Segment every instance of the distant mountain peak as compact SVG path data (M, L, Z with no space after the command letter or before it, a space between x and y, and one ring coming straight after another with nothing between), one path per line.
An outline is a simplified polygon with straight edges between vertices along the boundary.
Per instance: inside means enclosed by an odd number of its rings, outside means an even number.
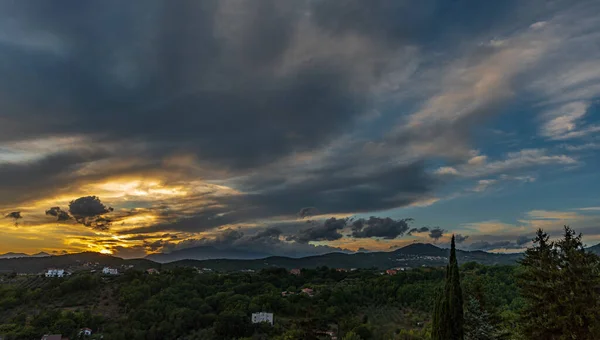
M436 256L445 255L446 250L429 243L413 243L406 246L396 250L395 253L411 254L416 255L427 255Z

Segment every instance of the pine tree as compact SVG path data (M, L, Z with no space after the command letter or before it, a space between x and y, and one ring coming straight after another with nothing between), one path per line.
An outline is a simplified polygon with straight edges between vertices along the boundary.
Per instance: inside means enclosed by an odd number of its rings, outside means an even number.
M533 248L527 250L524 258L521 262L522 272L518 277L522 295L527 304L521 312L521 321L523 333L527 339L594 339L600 327L600 260L597 256L586 251L581 240L581 234L577 235L570 227L565 226L563 239L556 242L549 242L548 235L541 230L537 232Z
M519 285L521 290L521 294L528 303L521 312L521 326L523 330L523 334L530 339L553 339L557 331L556 327L550 316L556 314L556 305L551 302L555 299L552 295L556 292L554 288L556 284L558 272L557 267L557 255L554 249L554 243L549 241L549 236L539 228L533 241L534 246L526 250L524 257L520 262L521 266L521 272L518 276Z
M467 308L465 314L465 340L491 340L496 339L496 331L492 323L490 314L482 308L479 301L476 298L472 297L468 300Z
M353 332L348 332L343 338L343 340L362 340L362 338L357 334Z
M434 310L432 336L433 340L464 340L464 319L462 291L460 283L460 277L456 253L454 234L451 241L451 246L449 262L446 269L446 279L443 294L438 295Z

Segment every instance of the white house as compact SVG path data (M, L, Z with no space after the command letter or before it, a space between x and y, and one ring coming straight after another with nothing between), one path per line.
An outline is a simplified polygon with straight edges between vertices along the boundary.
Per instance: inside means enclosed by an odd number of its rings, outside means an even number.
M252 323L256 323L267 322L273 325L273 313L259 312L261 313L253 313L252 316Z
M63 269L47 269L49 270L45 273L45 277L64 277L65 275L65 270Z
M102 273L106 275L118 275L118 269L114 268L106 267L104 267Z
M89 328L84 328L80 330L79 335L86 336L91 336L92 334L92 330Z

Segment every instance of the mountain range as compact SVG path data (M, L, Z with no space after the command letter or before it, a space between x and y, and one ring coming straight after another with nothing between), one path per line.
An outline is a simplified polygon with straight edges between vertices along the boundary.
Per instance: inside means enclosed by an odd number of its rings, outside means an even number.
M125 266L132 266L139 269L156 268L164 269L185 266L203 268L208 268L219 271L235 271L248 269L255 270L277 267L289 269L296 268L312 268L323 266L334 268L372 268L385 269L399 267L440 266L446 265L449 250L429 244L416 243L390 252L360 252L351 254L336 252L322 255L297 258L278 256L270 256L258 258L250 257L263 255L256 253L250 254L246 253L226 252L204 247L200 249L190 248L184 251L179 251L175 254L156 254L144 259L133 259L127 260L113 256L89 252L56 256L36 257L17 257L6 259L0 259L0 272L40 273L51 267L59 268L84 269L91 269L87 264L93 263L95 267L110 266L120 267ZM513 264L520 258L522 254L503 254L489 253L482 251L469 251L457 250L458 260L463 263L473 261L488 265L499 264ZM186 256L198 256L238 256L242 258L223 258L185 259ZM157 261L165 261L171 259L176 260L163 263Z
M266 252L260 252L237 249L221 249L211 246L198 246L174 251L169 253L161 253L151 254L145 257L145 258L155 262L164 263L190 259L195 260L226 259L247 260L265 258L273 255Z
M30 254L20 253L9 252L4 254L0 254L0 259L24 258L29 257L39 258L40 257L45 257L52 256L49 254L44 252L40 252L35 254L28 255Z
M0 256L0 272L40 273L49 268L62 268L72 270L89 270L109 266L121 268L133 267L139 269L157 268L166 269L177 267L185 267L208 268L219 271L259 270L265 268L312 268L323 266L334 268L371 268L384 269L400 267L409 268L424 266L438 267L447 265L448 250L431 244L415 243L389 252L369 252L347 253L335 252L321 255L297 258L278 256L270 256L266 253L225 250L209 247L190 248L167 254L152 254L143 259L125 259L108 255L90 252L62 255L53 255L41 253L31 255L16 253L8 253ZM488 265L505 265L514 264L521 258L522 253L510 254L457 250L459 263L476 262ZM587 248L589 251L600 255L600 244Z

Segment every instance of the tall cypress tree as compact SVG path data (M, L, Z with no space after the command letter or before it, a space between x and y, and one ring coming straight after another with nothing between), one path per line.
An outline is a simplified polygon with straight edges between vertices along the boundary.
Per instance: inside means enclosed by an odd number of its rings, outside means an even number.
M433 340L464 340L464 319L462 291L460 283L460 276L456 254L455 239L454 235L452 236L449 263L446 270L446 280L443 293L437 299L434 311L432 335Z

